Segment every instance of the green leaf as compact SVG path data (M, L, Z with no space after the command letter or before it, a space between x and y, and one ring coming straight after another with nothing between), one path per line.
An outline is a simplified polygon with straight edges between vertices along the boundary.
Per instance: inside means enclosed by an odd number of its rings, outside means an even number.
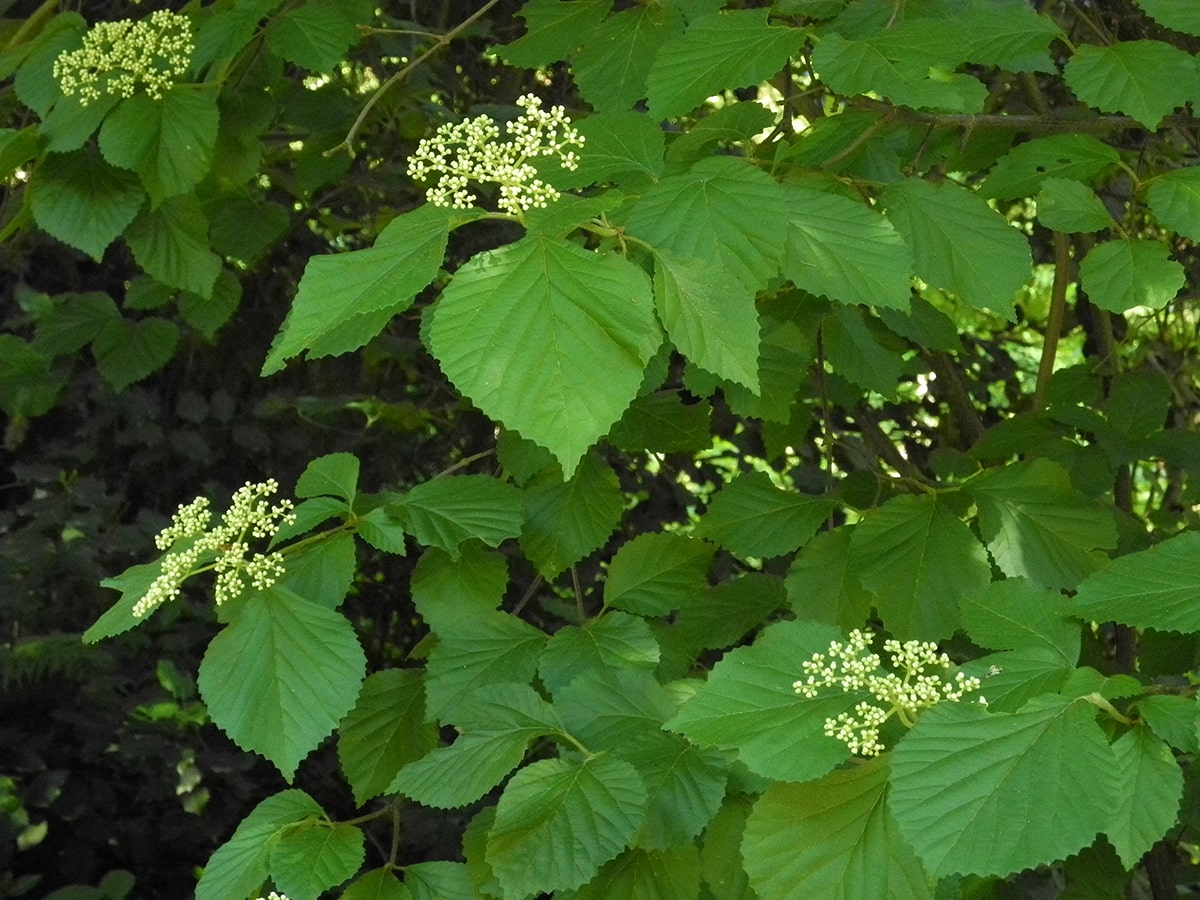
M1028 647L990 654L964 664L962 668L965 674L980 678L983 684L978 695L971 695L973 700L980 695L987 700L989 709L1001 712L1014 712L1039 695L1059 692L1077 671L1073 662L1067 664L1060 651L1043 647Z
M744 797L731 794L704 833L701 857L702 877L713 896L714 900L754 900L758 896L750 889L744 867L741 849L745 823L750 810L749 801Z
M679 259L664 251L656 255L654 286L655 305L669 337L679 351L691 361L717 376L743 385L756 394L760 389L758 376L759 326L754 293L714 259Z
M706 115L695 123L689 131L672 138L667 156L668 163L688 165L715 153L719 155L726 146L748 148L750 140L776 124L777 114L756 102L740 102L722 107Z
M763 172L741 160L726 156L704 159L686 172L665 178L643 195L629 215L626 229L632 235L651 244L656 253L669 252L676 258L716 261L745 286L756 291L777 273L787 227L787 193Z
M595 454L588 454L568 481L560 482L554 474L544 476L527 487L526 522L520 540L521 547L543 577L550 579L598 548L607 540L619 523L623 509L623 498L617 478L611 467Z
M526 21L526 33L515 41L497 48L497 52L512 65L533 68L566 59L605 18L611 6L611 0L577 0L567 3L556 0L528 0L517 14Z
M131 223L141 207L145 196L136 176L107 165L93 150L80 150L67 154L49 153L35 170L30 182L30 203L34 220L40 228L59 240L99 260L108 246Z
M904 367L901 353L882 342L892 336L878 325L877 320L870 312L861 308L838 305L822 323L822 335L827 358L835 372L861 388L881 394L886 397L894 397Z
M1153 131L1167 115L1191 99L1195 90L1196 71L1191 54L1158 40L1119 41L1105 46L1085 44L1078 47L1064 69L1066 83L1080 100L1105 112L1128 114Z
M883 197L889 218L913 251L917 275L934 285L957 294L968 305L1013 316L1013 296L1030 277L1032 263L1028 242L980 197L947 181L939 185L919 179L911 178L887 188Z
M401 767L429 753L437 745L437 730L425 720L425 695L421 673L412 669L389 669L367 676L354 708L340 723L338 731L338 755L342 770L354 793L356 802L361 806L387 789Z
M646 784L647 810L635 841L639 848L662 851L691 842L713 818L720 807L726 789L727 769L721 754L715 751L698 749L679 736L659 732L618 754L637 766Z
M1139 727L1126 732L1112 745L1120 787L1120 800L1117 809L1104 830L1126 869L1132 869L1146 852L1175 824L1184 787L1183 773L1169 746L1147 728Z
M1042 188L1036 199L1038 220L1046 227L1058 231L1075 233L1100 231L1113 226L1114 222L1110 213L1092 189L1077 181L1060 178L1045 178L1042 183Z
M488 836L487 859L506 892L521 897L531 893L575 888L591 879L605 862L615 857L627 845L639 826L646 800L642 780L634 766L609 756L599 755L576 762L564 759L541 760L521 770L508 784L498 803L495 822Z
M585 137L587 151L580 159L579 168L573 173L565 173L561 181L563 187L585 186L595 183L613 182L622 186L628 182L638 185L657 180L664 168L665 136L659 124L646 113L627 111L606 113L589 116L577 123L577 130Z
M216 91L207 86L177 86L166 91L159 100L140 93L123 101L105 120L100 130L99 147L105 159L112 165L137 172L155 207L168 198L191 191L208 175L217 136L219 116Z
M21 129L0 128L0 176L6 179L37 155L41 146L45 128L40 129L34 125L29 125ZM64 151L70 148L46 147L53 151Z
M430 654L426 672L427 715L431 718L452 718L480 688L501 683L529 684L535 674L540 653L547 639L543 632L507 613L495 612L486 615L482 614L455 623L453 631L442 633Z
M118 576L101 581L100 586L121 592L121 597L83 633L82 640L86 643L91 643L123 633L141 624L144 619L133 616L133 607L146 593L151 585L161 573L161 561L131 566Z
M311 822L288 830L281 835L271 853L270 866L272 879L284 894L297 900L304 898L316 898L326 891L346 881L359 870L365 857L365 835L358 826L339 823Z
M463 546L457 561L446 552L433 548L425 550L413 572L411 583L412 601L418 613L434 632L453 631L459 621L495 611L502 601L508 580L505 557L476 545Z
M1158 23L1170 29L1195 36L1200 36L1200 10L1189 0L1137 0L1137 5Z
M1193 240L1200 240L1200 225L1197 220L1200 215L1200 167L1185 167L1164 172L1153 178L1146 187L1146 200L1158 221L1178 233Z
M806 543L826 520L834 506L830 501L776 488L767 474L756 471L742 473L715 495L702 516L695 532L696 536L711 540L733 553L743 557L769 558L791 552Z
M691 22L683 36L663 44L648 75L647 88L651 113L658 119L670 118L688 113L710 96L724 90L759 84L778 72L790 56L798 52L807 35L804 29L768 26L768 9L730 11L702 16Z
M689 650L716 649L732 646L785 605L785 591L778 577L759 572L749 572L693 595L677 614L671 628L671 635Z
M1135 626L1188 633L1200 632L1200 606L1195 601L1200 585L1200 531L1177 534L1148 549L1118 557L1108 566L1082 582L1070 603L1073 613L1086 620L1115 621Z
M1117 534L1111 513L1107 508L1084 497L1073 489L1066 471L1055 462L1039 459L1028 463L987 470L969 480L964 486L978 506L980 531L998 567L1008 576L1024 576L1041 585L1052 588L1071 588L1101 565L1104 556L1097 550L1115 548Z
M700 878L700 862L696 848L691 844L660 851L650 851L634 848L626 851L603 867L595 878L574 894L576 900L686 900L693 900L699 896Z
M344 500L348 506L353 504L357 491L360 463L355 454L340 452L325 455L311 460L298 479L294 494L298 498L311 498L321 496L332 496Z
M1090 250L1078 266L1081 284L1091 301L1103 309L1118 313L1137 307L1163 308L1176 296L1186 280L1185 270L1181 264L1169 258L1168 248L1157 240L1123 239L1100 243Z
M106 329L121 322L121 317L115 303L107 294L99 292L90 292L81 294L70 294L57 298L53 309L38 320L33 345L40 353L56 356L74 353L84 347Z
M913 264L912 253L888 220L869 207L841 195L791 185L788 189L790 214L783 266L783 274L802 290L843 303L907 310L910 304Z
M462 544L475 539L495 548L506 539L520 535L524 519L524 498L517 488L487 475L464 475L431 479L412 488L398 501L389 507L404 523L406 530L423 544L441 549L457 560Z
M356 571L356 551L353 535L346 531L324 536L319 542L306 546L299 552L287 558L286 571L276 584L287 588L304 598L332 610L337 608L345 599L352 585Z
M413 896L406 885L398 880L395 872L387 868L373 869L355 880L341 895L341 900L414 900Z
M357 534L373 547L386 553L405 555L406 549L404 522L385 506L378 506L356 518L355 526Z
M733 750L741 762L758 775L783 781L805 781L824 775L849 756L845 745L823 734L824 720L852 707L857 698L845 694L803 699L794 692L793 683L801 676L800 663L816 652L826 652L831 641L840 638L840 631L813 623L795 621L773 624L762 632L751 646L729 651L709 674L707 681L666 725L701 746Z
M206 298L194 293L184 292L178 296L178 307L180 315L185 323L202 334L209 342L213 342L217 333L230 319L239 307L242 297L242 284L229 269L222 268L213 286L212 295Z
M662 390L636 398L607 436L608 441L619 448L634 452L647 451L664 453L705 449L711 446L710 422L711 408L709 404L687 401L680 390Z
M645 616L662 616L683 605L707 588L707 573L715 552L710 546L683 535L672 533L643 533L622 546L609 563L604 589L604 604L608 606Z
M339 8L342 4L329 4L319 0L310 0L302 5L286 9L283 14L271 18L266 33L267 45L283 59L319 73L330 72L345 56L348 49L360 41L361 33L356 26L351 10Z
M800 784L774 784L755 803L746 824L742 848L751 885L760 896L780 900L801 900L818 897L833 900L933 900L933 889L912 849L902 838L886 804L889 770L884 757L848 769L834 771L818 780Z
M1186 753L1196 753L1200 748L1200 707L1195 699L1176 695L1149 695L1136 701L1136 710L1153 732L1176 749Z
M279 586L249 597L232 620L210 643L200 666L198 686L213 721L243 749L261 753L290 780L301 760L331 731L354 704L364 677L365 657L350 623L343 616Z
M427 204L392 220L370 248L338 254L312 257L307 264L288 315L273 343L261 373L265 375L281 370L285 361L307 350L310 358L347 352L358 348L377 334L391 317L409 308L418 293L434 279L442 264L450 229L473 216Z
M222 264L220 258L208 248L208 224L198 200L193 194L170 198L155 209L142 212L126 230L125 237L137 263L154 279L166 285L192 292L206 298L210 297Z
M171 360L178 345L179 336L177 327L171 321L151 316L136 322L124 319L104 329L93 342L93 351L99 372L118 394L130 385L152 374Z
M996 650L1011 650L1023 648L1042 648L1052 652L1068 667L1074 667L1079 658L1081 635L1079 623L1068 618L1070 614L1061 594L1056 591L1039 587L1022 578L1010 578L990 584L964 597L960 605L964 629L973 641L981 646Z
M1067 134L1034 139L1021 144L1010 151L997 162L982 186L981 193L986 198L1009 199L1037 194L1047 179L1068 179L1086 183L1098 180L1120 162L1120 156L1114 148L1089 135L1083 134Z
M444 861L430 861L405 866L405 884L410 888L414 900L476 900L477 895L473 890L466 867L463 863Z
M563 626L550 638L542 652L538 670L542 683L554 695L582 672L603 672L626 668L656 669L659 659L659 647L644 619L615 611L587 621L581 626Z
M283 832L297 823L324 816L323 809L306 793L299 790L285 790L262 801L241 822L229 840L216 850L205 866L195 892L196 900L223 900L253 896L268 876L270 853Z
M664 42L681 34L683 30L683 17L675 6L663 4L645 4L613 14L592 31L572 58L572 74L581 94L597 112L626 111L647 95L646 80Z
M1095 720L1096 708L1087 702L1046 695L1014 713L989 713L977 704L945 702L923 713L916 726L899 741L893 753L890 807L904 835L931 874L1002 875L1064 858L1091 843L1095 835L1111 823L1118 783L1113 752Z
M854 529L844 527L819 534L803 548L789 568L785 582L788 600L797 617L834 625L843 632L863 626L876 602L875 595L863 587L851 549Z
M599 672L586 672L574 679L555 695L555 709L560 712L567 731L594 751L613 751L619 754L636 753L643 747L655 741L662 733L662 725L676 710L678 703L652 673L644 669L625 668Z
M990 568L985 550L966 525L932 494L900 495L868 513L852 530L849 561L865 588L876 594L878 612L888 629L901 639L939 640L950 637L959 626L958 601L989 584Z
M428 319L427 344L450 380L485 413L553 452L567 473L573 472L590 445L607 432L635 396L641 384L643 370L660 343L649 280L638 267L619 256L591 252L564 240L532 235L500 249L479 254L461 266Z

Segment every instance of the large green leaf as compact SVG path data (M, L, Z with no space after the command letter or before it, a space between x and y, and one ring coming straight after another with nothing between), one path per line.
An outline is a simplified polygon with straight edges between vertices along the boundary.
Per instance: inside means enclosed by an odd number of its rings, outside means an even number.
M713 260L718 263L747 287L758 291L777 272L787 228L787 192L761 171L741 160L726 156L704 159L686 172L665 178L643 195L629 215L627 227L630 234L651 244L656 251L668 251L679 259Z
M701 832L718 811L726 790L727 768L719 751L698 749L680 736L658 732L619 755L636 765L646 784L647 807L645 816L635 840L636 845L644 849L662 850L689 843Z
M823 734L824 721L853 706L859 698L848 694L836 694L806 700L796 695L792 684L801 677L800 663L817 652L827 652L830 642L842 636L832 628L808 622L793 621L774 624L762 632L753 645L728 652L709 674L707 681L666 725L701 746L731 749L753 773L783 781L804 781L822 776L848 757L845 745Z
M576 127L584 137L587 149L574 173L566 172L556 183L565 186L580 186L611 181L622 185L631 179L635 183L645 183L657 180L664 168L665 135L659 124L646 113L628 111L593 115L581 120Z
M241 822L230 839L211 856L196 887L195 900L224 900L253 896L268 875L270 854L275 843L286 829L302 821L323 817L323 809L306 793L299 790L285 790L262 801Z
M623 510L623 498L617 478L611 467L596 454L588 454L568 481L559 481L556 474L545 475L527 487L526 523L520 539L522 549L544 577L552 578L603 544L617 526Z
M311 822L288 829L281 835L271 853L270 864L272 880L292 900L320 897L324 892L346 881L358 871L365 857L365 833L355 825L340 823Z
M1180 234L1193 240L1200 240L1200 167L1192 166L1167 171L1158 175L1150 181L1146 189L1146 201L1159 222Z
M250 596L229 623L209 644L199 669L198 685L211 717L241 748L262 753L290 780L301 760L331 731L354 704L364 677L365 657L349 621L337 613L278 586Z
M47 233L69 245L87 253L95 259L100 259L108 245L134 220L146 197L136 176L106 164L93 150L79 150L68 154L49 153L36 169L30 182L30 201L34 222Z
M1050 651L1069 667L1073 667L1078 660L1081 642L1080 624L1068 618L1069 610L1061 594L1056 591L1040 587L1018 577L992 583L965 596L960 605L964 629L973 641L981 646L996 650L1011 650L1023 648L1041 648Z
M876 609L890 631L902 639L938 640L950 637L959 626L958 601L989 583L990 568L985 550L966 525L931 493L917 496L902 495L867 513L851 532L850 562L864 587L877 595Z
M517 14L526 22L526 33L515 41L496 49L501 56L513 65L533 68L565 59L603 21L611 6L611 0L577 0L568 4L557 0L528 0Z
M1066 470L1052 461L1039 459L1031 462L987 470L967 481L966 488L978 505L980 531L998 567L1008 576L1024 576L1048 588L1071 588L1101 565L1104 557L1098 551L1116 547L1116 527L1110 511L1073 490Z
M217 137L219 116L216 91L210 86L174 86L158 100L140 93L122 102L105 120L99 134L99 147L106 160L113 165L137 172L155 206L167 198L188 192L198 185L208 173Z
M885 803L889 771L886 759L878 758L847 769L834 771L818 780L799 784L777 784L769 788L755 803L747 822L741 849L751 884L759 896L780 900L806 900L818 897L830 900L919 900L933 897L932 886L910 846L903 840Z
M271 18L266 33L267 45L283 59L317 72L329 72L345 58L347 50L361 39L362 34L354 19L352 5L345 3L329 4L319 0L310 0L297 6L291 5L280 15Z
M683 30L683 17L676 6L669 4L642 4L610 16L590 33L572 59L572 74L581 94L597 112L628 110L647 95L646 79L664 41L678 36Z
M1093 181L1108 172L1119 163L1120 157L1115 149L1089 134L1066 134L1033 139L1017 146L1000 159L993 168L981 188L982 196L999 199L1009 199L1036 194L1048 178L1070 179L1085 183Z
M645 366L662 341L654 315L650 281L639 268L619 256L591 252L564 240L534 234L500 249L479 254L462 266L442 295L428 323L427 344L451 381L484 412L553 452L567 473L573 472L590 444L607 432L638 392Z
M452 631L457 622L495 611L502 602L508 579L505 557L476 545L466 545L456 560L447 553L432 547L425 551L413 572L411 582L411 597L417 612L434 632Z
M809 540L828 517L833 507L830 501L776 488L764 472L748 471L739 475L712 498L697 527L695 535L711 540L738 556L764 558L777 556L793 551Z
M1103 831L1113 845L1126 869L1132 869L1146 852L1175 824L1184 787L1183 773L1168 745L1146 727L1137 727L1123 735L1112 745L1120 784L1120 800L1117 810Z
M1002 875L1064 858L1089 844L1112 820L1118 792L1114 754L1095 719L1097 709L1086 701L1044 695L1015 713L989 713L978 704L945 702L929 710L898 743L893 753L890 807L904 835L932 874Z
M615 857L628 844L638 828L646 803L643 781L634 766L607 755L597 755L577 762L565 759L542 760L524 768L509 782L499 801L494 824L488 835L486 858L507 894L516 896L574 888L590 880L605 862Z
M310 357L343 353L357 348L376 335L390 317L409 308L418 292L431 282L441 267L450 230L472 216L427 204L392 220L383 230L372 247L346 253L312 257L307 264L288 315L276 337L261 371L265 375L280 370L286 360L307 350Z
M621 612L615 611L587 621L581 626L564 626L554 633L543 650L539 664L539 673L542 683L554 694L583 672L598 673L627 668L655 669L659 660L659 647L644 619Z
M1155 40L1119 41L1105 46L1085 44L1079 47L1064 68L1064 79L1080 100L1103 111L1128 114L1153 131L1169 113L1192 99L1195 91L1196 71L1193 58L1190 54L1167 43Z
M838 302L908 310L911 292L912 253L890 222L876 211L842 195L794 186L788 188L789 206L789 225L782 272L798 287L812 294L824 295Z
M1174 30L1195 36L1200 36L1200 9L1190 0L1137 0L1137 4L1150 16L1161 25Z
M1169 258L1168 246L1158 241L1139 239L1120 239L1101 243L1092 248L1079 264L1080 281L1090 300L1101 308L1118 314L1138 305L1160 310L1176 296L1187 280L1183 265Z
M1072 611L1085 620L1116 621L1131 625L1185 633L1200 632L1200 605L1195 601L1200 589L1200 532L1188 531L1167 539L1148 549L1120 557L1082 582L1070 603Z
M205 298L211 297L222 262L208 246L208 223L198 199L192 194L185 194L168 199L155 209L145 211L131 223L125 233L125 238L136 260L146 273L163 284L191 292Z
M342 770L360 806L386 789L402 766L423 756L435 748L437 741L437 731L425 718L425 697L421 672L413 669L389 669L367 676L354 708L341 722L338 732L338 754Z
M649 851L637 848L628 850L604 866L595 878L573 895L573 900L694 900L699 896L700 870L699 856L694 845L689 844L661 851Z
M643 533L622 546L610 561L604 588L605 605L647 616L665 615L703 592L707 586L706 576L714 554L711 546L683 535L672 533Z
M505 540L519 535L524 521L524 499L520 491L511 485L486 475L465 475L431 479L411 489L390 507L402 520L407 531L423 544L443 550L453 559L459 559L461 545L471 540L478 540L489 546L495 547Z
M656 254L654 285L655 304L662 322L674 346L691 361L717 376L743 385L755 393L759 393L758 363L760 335L754 292L714 259L679 259L667 251Z
M755 85L768 79L782 68L787 59L799 50L806 37L805 29L774 27L767 25L768 9L730 11L697 17L681 37L667 42L658 53L647 79L650 110L657 119L670 118L688 113L710 96L723 90Z
M911 178L888 187L883 194L889 218L912 250L917 275L934 285L957 294L969 305L1012 316L1014 295L1031 276L1031 257L1028 242L981 198L958 186L948 182L937 185L925 180Z

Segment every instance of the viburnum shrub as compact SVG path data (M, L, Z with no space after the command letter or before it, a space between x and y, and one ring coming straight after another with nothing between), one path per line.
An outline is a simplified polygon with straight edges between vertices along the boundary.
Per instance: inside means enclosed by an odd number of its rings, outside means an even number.
M98 260L121 238L144 279L120 310L107 295L35 303L35 336L0 335L0 406L27 422L54 408L63 360L89 346L104 382L119 391L166 366L183 336L212 336L236 310L258 220L229 238L232 211L271 205L326 241L308 261L260 371L266 377L333 355L358 354L363 373L422 348L449 384L429 391L487 419L483 440L417 483L362 484L360 456L340 449L313 459L279 502L271 472L239 491L216 527L204 498L182 507L155 544L161 555L103 582L120 597L83 636L89 643L130 630L214 571L217 626L197 674L209 716L239 747L267 758L288 781L330 734L359 815L338 819L297 786L263 798L203 868L197 900L251 897L440 898L985 898L1063 886L1071 896L1171 896L1196 878L1195 776L1200 573L1196 273L1200 215L1198 14L1192 2L1053 3L1022 0L781 0L764 4L528 0L522 36L484 46L508 21L493 1L465 11L444 34L361 5L224 0L140 24L93 27L64 12L0 57L34 123L0 132L0 158L28 200L4 232L36 228ZM413 609L423 639L407 657L371 670L346 602L364 557L416 557L410 580L381 602ZM455 859L413 862L400 855L402 810L412 805L471 812ZM339 147L362 157L382 199L361 229L331 211ZM409 76L462 45L498 92L484 111L454 101L470 67L446 67L446 87ZM373 157L371 113L402 133L403 153ZM326 131L270 130L283 98ZM259 168L269 138L297 155L320 136L320 153ZM344 87L333 116L315 103L332 78ZM328 192L268 200L309 178ZM393 838L368 845L363 830L381 822ZM285 63L312 73L281 90Z

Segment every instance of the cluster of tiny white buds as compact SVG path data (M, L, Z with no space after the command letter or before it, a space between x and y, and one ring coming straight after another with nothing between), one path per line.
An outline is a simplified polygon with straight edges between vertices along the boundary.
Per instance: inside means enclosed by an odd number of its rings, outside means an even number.
M886 640L882 648L891 658L892 670L883 669L880 657L870 650L870 638L864 631L856 629L850 633L846 642L832 641L826 653L815 653L800 665L806 676L792 684L795 692L807 698L815 698L823 687L834 687L846 692L866 691L881 705L865 701L858 703L853 710L825 720L824 733L846 744L853 754L876 757L884 748L879 739L880 728L893 715L910 728L918 713L943 701L958 701L981 686L980 679L959 672L948 682L937 674L927 674L926 669L945 670L951 667L951 660L931 642ZM986 699L981 696L977 701L986 706Z
M274 552L252 554L247 538L269 539L275 536L283 524L295 521L291 502L284 499L272 506L264 499L278 491L278 483L273 479L259 483L246 483L235 492L230 505L218 526L210 528L211 516L207 499L199 498L179 508L172 520L155 538L156 548L166 552L160 561L160 573L131 610L135 618L142 618L164 603L178 596L183 582L192 575L211 569L216 573L215 602L220 605L242 594L248 582L257 591L267 590L285 571L282 553Z
M140 84L151 98L158 99L189 67L194 47L191 24L187 16L160 9L141 21L125 20L97 23L87 32L79 49L60 53L53 66L53 75L65 95L78 95L82 106L106 94L126 98L131 97Z
M260 897L256 900L289 900L286 894L282 894L272 891L265 897Z
M528 93L515 102L523 111L519 118L504 124L508 139L502 141L500 128L490 116L484 115L440 126L432 137L422 140L408 162L407 173L413 179L425 179L436 176L436 183L425 192L427 200L437 206L465 209L474 206L478 198L470 189L471 182L492 183L499 185L498 207L516 217L533 208L543 208L560 198L560 192L539 178L531 159L557 156L562 167L571 170L578 168L579 158L573 148L581 148L585 138L574 128L562 105L543 110L540 98Z

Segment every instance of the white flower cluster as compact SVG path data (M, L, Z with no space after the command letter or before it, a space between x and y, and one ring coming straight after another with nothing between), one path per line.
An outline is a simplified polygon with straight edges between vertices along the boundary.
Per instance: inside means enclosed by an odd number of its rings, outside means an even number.
M408 162L407 173L415 180L437 175L437 183L426 191L427 200L437 206L465 209L474 205L478 197L469 190L470 181L499 184L498 207L515 216L535 207L544 207L561 196L558 191L540 179L536 168L530 161L535 158L557 156L564 169L577 169L579 159L572 147L581 148L585 140L572 125L562 106L553 106L547 111L542 109L542 100L528 93L515 101L524 114L504 126L509 140L501 141L501 130L491 117L485 115L441 126L432 137L422 140Z
M131 97L140 83L149 96L157 100L188 68L194 47L190 20L185 16L161 9L142 21L124 20L97 23L87 32L79 49L60 54L53 66L53 75L65 95L79 95L82 106L106 93L125 98Z
M212 515L207 498L201 497L179 508L169 525L155 537L156 547L165 553L160 562L160 573L143 596L134 605L132 612L135 618L142 618L167 601L179 595L182 583L192 575L208 570L216 571L215 601L219 605L242 594L248 580L257 591L269 588L284 572L283 556L277 552L250 554L248 539L269 539L276 534L283 523L293 522L292 503L286 499L271 507L264 499L278 491L277 481L270 479L261 483L247 483L236 491L220 525L210 529Z
M272 890L266 897L260 897L256 900L289 900L286 894L280 894Z
M891 658L893 671L884 670L879 656L870 650L870 637L858 629L851 632L846 643L832 641L826 654L816 653L801 665L806 677L792 684L796 693L808 698L816 697L822 687L836 687L845 692L865 691L873 695L880 705L865 701L858 703L852 711L825 720L824 733L846 744L853 754L876 757L884 748L879 739L879 729L894 714L907 727L913 726L917 713L942 701L958 701L981 686L980 679L957 672L952 681L944 681L938 674L926 674L927 669L949 669L951 660L931 642L886 640L883 649ZM986 706L986 699L980 696L977 701Z

